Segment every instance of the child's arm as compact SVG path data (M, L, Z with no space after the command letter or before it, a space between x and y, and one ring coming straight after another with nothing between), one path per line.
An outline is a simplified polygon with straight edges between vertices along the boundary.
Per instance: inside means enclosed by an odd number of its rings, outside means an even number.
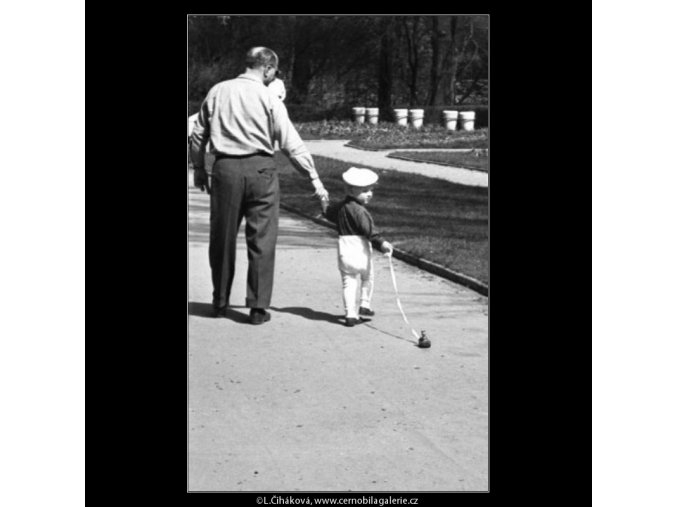
M387 242L388 241L383 241L381 245L381 251L387 256L392 256L394 249L394 248L391 243Z
M387 255L392 255L393 250L393 246L383 238L381 234L375 229L371 215L365 212L358 213L357 220L358 228L361 230L361 234L365 236L371 243L373 247Z
M388 256L392 255L393 251L393 247L392 244L382 238L382 237L379 233L375 233L367 237L371 242L373 247L377 249L383 253Z

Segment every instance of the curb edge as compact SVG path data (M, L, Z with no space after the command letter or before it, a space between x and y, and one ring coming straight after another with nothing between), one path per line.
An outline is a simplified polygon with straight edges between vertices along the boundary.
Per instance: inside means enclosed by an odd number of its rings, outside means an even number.
M489 289L488 285L472 277L451 270L441 265L423 258L415 256L398 248L394 247L393 256L411 265L418 267L423 270L464 286L484 296L489 296ZM334 224L318 216L314 217L292 206L280 202L280 207L285 210L294 213L312 221L320 225L336 230Z
M380 149L374 148L369 148L356 145L352 144L352 140L347 143L343 145L346 147L365 151L380 152L389 151L393 149L391 148L384 148Z
M386 155L389 158L397 159L419 163L423 163L443 166L452 167L457 169L461 169L474 171L482 173L488 174L488 172L480 169L473 168L460 166L442 162L436 162L397 155L396 153L393 153Z

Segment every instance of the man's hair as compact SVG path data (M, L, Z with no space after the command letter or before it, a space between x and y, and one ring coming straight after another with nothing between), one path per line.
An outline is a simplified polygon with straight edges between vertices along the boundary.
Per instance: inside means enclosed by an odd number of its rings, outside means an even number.
M247 52L246 59L246 64L247 68L257 68L269 65L277 67L278 63L278 57L275 52L265 47L253 47Z

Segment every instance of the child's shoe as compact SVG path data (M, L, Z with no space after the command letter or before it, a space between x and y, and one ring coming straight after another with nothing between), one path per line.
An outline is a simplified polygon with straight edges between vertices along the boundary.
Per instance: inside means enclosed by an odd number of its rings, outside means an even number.
M345 326L349 327L353 327L358 323L358 319L354 318L346 318L345 321Z
M370 316L370 317L375 315L375 312L369 308L361 307L359 309L359 315L364 316Z

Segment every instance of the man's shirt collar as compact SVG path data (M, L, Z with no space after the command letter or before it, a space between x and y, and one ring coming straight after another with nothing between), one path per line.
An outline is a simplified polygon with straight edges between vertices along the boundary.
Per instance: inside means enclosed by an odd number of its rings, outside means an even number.
M262 78L252 74L243 73L236 77L239 78L246 79L262 83L263 85L263 81Z

